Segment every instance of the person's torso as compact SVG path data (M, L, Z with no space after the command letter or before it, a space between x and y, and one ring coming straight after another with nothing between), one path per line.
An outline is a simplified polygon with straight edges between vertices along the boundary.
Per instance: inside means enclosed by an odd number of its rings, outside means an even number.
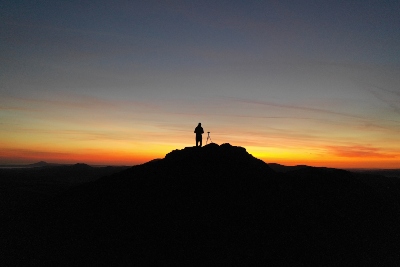
M201 126L197 126L195 129L195 133L198 134L202 134L204 132L202 127Z

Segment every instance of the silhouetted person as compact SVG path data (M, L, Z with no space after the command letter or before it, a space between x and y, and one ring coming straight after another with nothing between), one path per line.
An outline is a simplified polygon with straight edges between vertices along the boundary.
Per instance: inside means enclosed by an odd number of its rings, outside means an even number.
M195 127L194 133L196 133L196 147L199 146L201 147L202 145L202 135L204 132L203 127L202 129L201 124L200 122L196 128ZM200 145L197 144L200 143Z

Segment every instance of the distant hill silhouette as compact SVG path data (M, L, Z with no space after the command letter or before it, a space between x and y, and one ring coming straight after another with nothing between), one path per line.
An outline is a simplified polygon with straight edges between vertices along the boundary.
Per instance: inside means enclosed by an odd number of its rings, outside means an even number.
M365 174L378 175L383 176L396 178L400 178L400 169L356 169L354 170L355 169L351 170L350 171L358 173Z
M44 162L46 161L40 161L35 163L29 164L14 164L0 165L0 168L28 168L41 167L56 166L60 166L65 165L67 164L50 163Z
M42 162L38 162L29 167L19 168L0 168L0 209L2 213L11 211L22 206L35 206L53 196L64 191L73 186L84 183L97 180L101 177L108 175L127 169L129 167L92 167L88 165L80 163L73 165L61 165Z
M268 166L274 170L274 171L284 173L291 171L298 170L310 167L310 166L305 165L287 166L275 163L268 163Z
M44 161L40 161L32 164L25 165L28 167L37 167L52 166L59 166L63 164L49 163L48 163Z
M398 227L400 221L398 200L395 196L385 197L355 174L343 170L306 167L280 173L275 171L262 161L253 157L244 148L228 145L209 144L203 147L191 147L170 152L162 159L152 161L71 189L31 211L17 216L13 224L9 226L7 243L8 255L14 256L14 261L70 265L111 265L120 264L136 266L151 265L216 265L220 264L244 266L253 265L257 266L280 265L305 266L377 265L392 266L400 263L398 251L399 238Z

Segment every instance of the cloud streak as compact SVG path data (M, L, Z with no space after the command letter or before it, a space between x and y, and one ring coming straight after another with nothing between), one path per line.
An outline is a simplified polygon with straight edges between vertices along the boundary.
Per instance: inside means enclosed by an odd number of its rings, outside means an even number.
M380 91L370 90L369 91L370 93L379 100L386 104L389 107L395 112L399 114L400 114L400 92L397 92L389 90L377 86L373 86Z
M339 157L350 158L368 159L369 158L390 159L394 159L400 157L398 156L400 151L390 152L375 147L355 145L356 146L326 146L327 150L331 153Z
M0 108L4 110L36 111L39 111L48 108L59 108L63 107L72 109L76 108L88 110L92 112L97 109L106 110L119 110L124 107L133 107L152 110L158 110L159 106L158 105L143 101L113 99L111 98L104 98L97 96L68 92L70 93L62 93L54 94L43 97L31 97L9 96L2 97L4 102Z
M289 104L284 104L272 102L255 100L245 99L234 97L226 97L226 98L231 100L231 101L249 104L259 105L266 106L282 108L294 110L297 110L311 112L316 114L321 113L338 116L359 119L366 119L362 116L354 115L346 113L328 110L317 108L308 107L300 106Z

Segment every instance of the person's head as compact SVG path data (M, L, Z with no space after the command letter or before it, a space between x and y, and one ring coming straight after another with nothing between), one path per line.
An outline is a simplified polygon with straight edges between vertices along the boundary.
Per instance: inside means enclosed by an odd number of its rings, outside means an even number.
M198 123L198 126L201 126L201 123Z

